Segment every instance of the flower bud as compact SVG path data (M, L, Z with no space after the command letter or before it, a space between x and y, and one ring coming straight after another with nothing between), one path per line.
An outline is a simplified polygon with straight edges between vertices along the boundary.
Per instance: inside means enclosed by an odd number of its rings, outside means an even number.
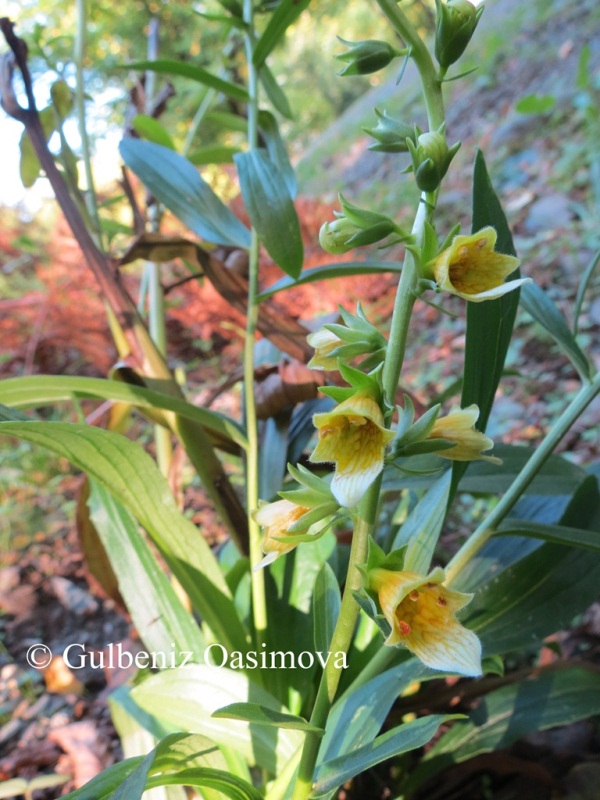
M319 234L319 241L320 245L325 252L335 255L343 254L354 248L346 243L361 229L344 217L331 222L327 222L322 225Z
M436 0L438 14L435 39L435 57L442 68L447 68L458 60L464 52L476 28L484 7L477 8L468 0L449 0L445 3L440 0Z
M377 109L374 110L378 118L376 127L371 129L367 128L363 129L367 134L377 140L377 144L373 144L368 148L373 151L394 153L397 152L405 152L409 149L406 143L406 139L411 138L415 143L416 139L414 128L387 115L385 111L381 112Z
M350 51L334 56L339 60L349 62L339 74L343 76L350 75L364 75L373 73L387 66L399 55L399 51L386 42L378 40L366 40L353 43L339 38L341 42L350 47Z
M438 131L424 133L418 136L416 146L407 138L407 143L411 156L417 185L423 191L435 191L445 175L452 160L460 145L459 142L449 149L444 134L443 125Z
M356 247L372 244L382 240L393 233L404 234L398 226L386 215L360 208L348 202L340 195L342 212L335 212L337 219L330 223L326 223L320 228L319 239L321 247L330 254L343 254Z

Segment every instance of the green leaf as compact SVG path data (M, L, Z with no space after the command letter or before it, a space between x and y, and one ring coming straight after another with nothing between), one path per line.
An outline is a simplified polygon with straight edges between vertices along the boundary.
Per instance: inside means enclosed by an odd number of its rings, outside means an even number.
M303 260L303 247L298 217L282 176L265 151L261 149L254 149L248 152L236 155L234 159L238 172L243 199L251 221L269 254L280 268L293 278L297 277L301 271Z
M531 283L521 286L521 305L555 340L563 350L583 380L589 379L591 372L591 366L586 356L581 350L564 317L558 308L545 292L536 284Z
M203 619L220 642L242 649L246 647L246 634L240 622L224 578L210 548L198 529L181 514L165 479L152 459L140 446L122 436L106 430L80 424L29 421L29 422L0 422L0 433L22 439L46 448L68 460L98 482L132 513L148 532Z
M559 544L582 548L598 552L600 548L600 533L566 526L537 523L525 520L507 519L495 535L529 537Z
M227 112L222 112L212 111L207 113L204 119L206 122L210 122L219 128L229 130L246 134L248 124L246 119L240 115Z
M391 550L398 549L408 544L404 560L404 569L426 575L430 568L437 543L445 518L452 473L448 471L429 489L412 511L401 528L394 540Z
M229 16L218 14L208 13L192 8L191 11L203 19L212 22L217 22L237 29L243 32L248 31L248 26L242 19L235 16Z
M502 374L515 320L519 299L519 289L506 294L499 298L481 303L467 303L467 320L464 377L461 406L465 407L475 403L481 411L476 427L481 431L485 431L495 396ZM496 249L503 254L516 255L508 223L488 175L483 154L478 150L475 161L473 187L472 233L476 232L487 226L495 227L498 235ZM452 496L468 465L462 462L454 462ZM518 278L520 274L517 268L508 278L513 279Z
M267 651L289 651L295 655L296 668L270 670L267 684L271 692L294 713L300 713L299 698L306 697L312 690L315 675L321 663L314 649L314 625L312 615L312 598L317 575L323 563L332 557L336 544L335 536L328 531L321 539L307 543L300 543L295 550L284 558L277 559L270 567L265 577L269 624L263 638ZM306 650L314 655L314 667L305 669L298 666L297 656ZM331 653L330 660L335 663L337 653ZM326 661L329 653L323 652L322 657Z
M20 149L20 175L24 188L30 188L38 178L41 166L31 140L26 130L24 129L21 136L19 145ZM43 130L47 141L56 129L56 116L53 108L50 106L41 111L39 115Z
M456 717L456 715L433 715L420 718L393 729L378 737L372 742L347 754L323 763L318 769L316 782L313 786L312 797L321 797L334 791L346 781L385 760L394 756L420 748L432 739L441 724Z
M496 444L492 453L502 460L502 465L497 465L482 461L473 463L468 473L461 482L461 490L472 493L493 494L507 490L514 479L530 458L533 452L532 447ZM528 489L529 494L560 494L574 492L584 479L586 474L582 468L559 455L553 455L546 462Z
M282 412L275 417L270 417L262 424L259 453L259 497L267 499L274 497L282 485L286 473L287 457L287 445L289 425L289 414Z
M132 758L110 767L80 789L65 796L70 800L141 800L145 789L174 784L196 786L217 790L232 800L261 800L261 794L244 780L225 771L201 765L215 749L214 744L204 736L176 733L166 737L145 757Z
M236 720L218 719L212 716L216 710L233 703L257 703L278 712L288 712L271 695L239 671L202 665L189 665L175 670L171 670L153 675L131 690L132 699L145 711L151 714L164 724L192 732L201 732L220 745L231 747L240 752L250 765L257 765L274 773L278 772L293 755L302 742L304 736L298 731L272 728ZM218 648L210 653L216 663L220 663L222 650ZM234 651L227 651L230 657L235 658Z
M600 676L587 669L575 668L552 672L507 686L484 695L476 710L470 713L468 720L456 722L449 731L445 733L425 755L422 762L404 788L409 795L427 779L453 764L463 762L478 755L506 748L525 735L562 725L567 725L600 713Z
M575 336L578 331L579 319L585 294L594 272L600 261L600 248L594 255L588 264L578 285L576 298L573 310L573 329Z
M377 676L355 688L351 686L335 703L327 721L325 734L320 752L320 761L331 761L336 758L352 752L372 742L378 733L399 693L420 676L427 669L417 659L409 657L404 663Z
M515 105L515 110L522 114L542 114L547 113L554 109L556 103L556 99L554 95L546 95L530 94L521 98Z
M151 409L156 408L174 412L181 416L198 423L221 439L232 441L244 449L248 446L245 434L239 425L234 421L222 414L195 406L178 398L148 389L144 387L113 380L66 376L37 375L6 379L0 382L0 402L14 408L36 408L62 401L71 401L75 398L97 398L119 402L128 403L141 409Z
M160 145L130 138L122 140L119 149L124 162L140 179L155 197L186 225L200 237L210 242L246 248L250 245L250 234L246 228L221 201L199 174L195 167L184 157Z
M121 69L136 70L148 70L167 75L175 75L189 78L237 100L248 101L248 92L241 86L222 79L199 67L184 62L166 59L151 61L139 61L116 67Z
M0 404L0 422L22 421L26 422L30 421L30 417L5 405ZM0 386L3 384L0 382Z
M24 129L19 142L20 152L20 159L19 164L20 178L24 188L31 188L34 184L39 176L41 165L38 158L30 138Z
M233 163L233 158L235 154L241 152L240 148L232 146L218 145L213 145L200 148L187 155L188 160L193 164L197 166L202 166L212 164L229 163Z
M288 119L293 119L294 115L288 100L284 92L271 72L265 64L261 68L259 74L259 79L268 98L278 112Z
M164 126L157 120L145 114L137 114L131 122L131 127L145 139L175 151L175 146L170 135Z
M13 799L18 796L25 795L31 797L33 793L42 790L60 786L65 783L70 779L68 775L48 774L44 774L36 777L29 781L21 778L17 778L6 781L0 782L0 799L5 800Z
M129 713L121 703L115 701L114 693L111 694L108 701L112 720L123 750L123 758L145 757L165 735L164 732L158 739L133 716ZM169 790L155 791L156 800L188 800L187 794L183 786L172 786ZM218 749L214 748L210 754L211 760L219 761L220 756L220 763L209 765L218 768L227 769L227 765ZM205 800L221 800L214 795L210 795ZM120 687L122 692L124 687Z
M231 14L234 18L242 19L243 15L243 11L242 6L237 0L218 0L221 6Z
M478 589L463 622L480 636L485 656L501 654L537 645L547 636L569 625L575 615L585 610L597 597L598 583L600 579L600 558L591 556L589 551L551 543L546 543L530 549L528 540L512 539L514 553L527 553L503 568L495 561L494 576ZM597 531L600 517L600 495L596 478L590 475L579 487L560 520L560 524L571 527L575 521L581 529ZM485 549L474 560L474 568L481 559L488 565L483 575L490 575L490 558ZM453 588L464 590L464 577L455 582ZM510 546L511 540L505 539L506 543Z
M494 446L494 454L502 459L502 465L496 465L481 461L473 462L467 474L461 481L461 491L476 494L488 494L493 495L507 490L517 475L531 456L534 448L499 444ZM559 455L553 455L546 461L529 488L527 493L543 495L551 495L574 491L586 476L585 470ZM437 478L426 473L400 476L396 467L385 467L383 487L385 491L397 491L404 488L419 489L431 487ZM424 456L411 459L407 465L411 470L418 471L439 468L439 458L432 456Z
M322 729L311 725L303 718L298 716L282 713L256 703L234 703L213 712L212 717L216 719L230 719L246 721L252 723L272 727L304 731L309 732L323 733Z
M286 148L280 133L276 118L269 112L264 110L259 112L258 119L261 133L266 145L270 160L274 163L285 181L291 199L295 199L297 192L297 184L295 172L290 162Z
M146 647L147 652L164 654L164 662L167 667L180 663L185 657L183 653L192 652L191 661L200 660L205 649L205 641L190 612L183 606L170 581L162 571L131 514L100 485L91 480L91 493L88 501L91 517L118 581L119 590L131 615L133 623Z
M341 604L341 596L338 581L330 565L326 561L317 574L312 601L314 628L314 644L315 650L325 653L329 650L335 626L339 615Z
M258 301L264 301L280 291L321 280L327 280L340 277L345 277L358 275L375 274L401 271L401 264L387 261L370 260L372 261L334 263L305 270L297 278L285 277L261 292L258 296Z
M310 0L281 0L268 22L267 26L255 46L253 56L253 62L256 67L260 67L264 64L265 60L272 51L285 32L296 20L304 10L308 7Z

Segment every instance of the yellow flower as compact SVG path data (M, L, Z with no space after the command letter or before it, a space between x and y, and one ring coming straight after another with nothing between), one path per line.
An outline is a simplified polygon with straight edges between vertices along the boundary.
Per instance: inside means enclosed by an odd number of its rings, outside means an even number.
M278 556L289 552L297 546L297 542L287 544L273 537L284 538L290 527L302 516L311 509L298 505L286 499L283 499L263 506L252 513L253 518L258 525L266 528L265 535L262 545L262 550L266 557L257 566L262 567L274 561Z
M461 625L454 615L471 601L473 595L454 591L443 586L444 574L442 568L436 568L427 577L411 572L398 572L377 568L369 571L369 588L377 593L382 612L393 630L385 642L386 645L404 645L426 665L434 669L470 676L481 676L481 644L475 633Z
M312 333L307 336L307 342L315 350L315 354L312 359L308 362L307 366L312 369L337 370L337 357L329 357L329 354L343 344L341 339L333 333L325 328L323 328L318 331Z
M331 462L336 464L336 471L331 484L332 493L341 506L352 507L359 502L367 489L383 469L385 447L394 437L394 433L383 427L383 417L380 407L370 394L359 391L330 412L317 414L312 419L318 431L319 441L310 458L312 462Z
M487 227L470 236L455 236L450 246L440 254L431 264L436 282L441 289L457 295L471 302L478 302L497 298L531 280L524 278L505 283L505 278L515 270L521 262L515 257L494 252L497 234L494 228Z
M455 408L451 410L448 416L438 418L428 436L429 439L443 439L456 443L454 447L438 451L438 456L458 461L484 460L496 464L502 464L501 460L495 457L482 455L482 451L491 449L494 443L489 437L478 431L474 427L479 415L479 408L474 404L464 409Z

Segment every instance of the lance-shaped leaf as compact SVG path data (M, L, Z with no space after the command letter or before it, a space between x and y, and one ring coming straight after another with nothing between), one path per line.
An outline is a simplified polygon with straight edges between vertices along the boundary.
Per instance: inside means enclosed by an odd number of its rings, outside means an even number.
M270 160L266 151L261 149L254 149L248 152L235 155L234 160L238 171L243 198L250 219L266 249L277 265L289 275L296 278L301 271L303 260L303 246L298 218L284 179L274 163Z
M0 434L13 436L44 447L65 458L94 478L131 512L149 533L196 608L218 639L242 650L246 649L246 635L238 616L221 570L206 541L196 527L181 514L165 479L152 459L138 444L122 436L106 430L86 425L54 422L0 422Z
M222 79L201 68L189 63L165 59L151 61L144 60L121 66L123 68L156 72L162 74L186 77L225 94L230 97L237 100L248 100L248 92L241 86Z
M140 179L153 195L177 217L200 237L210 242L246 248L250 245L250 234L246 228L222 202L200 175L196 168L184 157L158 144L135 139L124 139L120 144L120 153L125 163Z
M481 303L467 303L467 321L464 378L461 404L463 408L475 404L480 410L478 427L481 432L485 432L494 399L502 374L514 325L519 299L519 288L496 299ZM511 233L504 213L490 180L483 155L479 150L475 160L473 180L473 206L472 229L473 234L487 226L492 226L498 234L496 248L498 252L509 255L516 255ZM469 464L456 462L453 466L453 483L450 496L452 497ZM508 278L513 279L521 277L517 268Z

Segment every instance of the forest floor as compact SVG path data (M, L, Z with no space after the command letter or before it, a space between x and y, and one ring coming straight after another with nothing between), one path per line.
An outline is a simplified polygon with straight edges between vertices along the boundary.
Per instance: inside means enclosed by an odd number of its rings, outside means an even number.
M485 153L490 173L507 213L524 272L542 285L570 319L580 276L600 244L600 9L594 0L534 2L490 2L465 68L479 67L473 75L448 85L448 133L463 144L446 180L440 208L442 225L469 227L472 162L477 147ZM126 641L135 648L135 635L118 600L109 598L87 568L73 521L82 481L64 463L17 445L3 460L3 478L7 490L0 522L0 545L4 551L0 572L0 781L17 777L28 779L53 773L70 776L63 787L36 791L35 800L51 800L114 761L120 752L107 706L108 692L131 675L127 670L85 669L74 676L58 659L49 671L30 670L25 659L28 647L39 640L59 654L73 640L100 651L110 642ZM76 247L60 224L46 264L30 257L35 286L20 294L13 275L11 295L0 304L4 376L33 373L105 375L115 359L100 303L80 276ZM371 153L360 126L374 126L373 106L389 95L389 84L365 95L311 146L298 165L302 196L299 207L308 246L308 267L324 261L317 244L318 226L329 217L340 189L351 202L407 218L416 199L401 171L407 165L405 157ZM524 312L519 312L516 335L488 432L502 441L535 444L578 387L577 374L557 347ZM513 755L521 767L498 783L464 782L456 792L438 789L435 798L543 800L560 796L584 800L598 794L577 794L564 777L583 756L599 759L597 726L588 721L574 726L560 738L545 734L521 743ZM199 287L187 285L170 311L169 328L174 343L171 357L193 364L198 393L221 380L236 366L240 348L239 318ZM423 405L452 385L464 344L464 323L418 303L413 334L402 380ZM293 291L282 301L291 314L301 306L304 318L334 312L338 301L351 305L360 299L385 326L391 310L394 279L379 276L333 281L324 293L319 286ZM600 454L600 398L596 399L562 443L561 450L583 465L598 462ZM597 276L583 304L580 322L581 339L600 369L600 282ZM416 104L416 76L408 70L386 107L390 114L409 122L424 122ZM560 643L573 652L582 642L598 664L600 613L593 608ZM185 500L215 537L199 487L190 486ZM7 257L22 258L28 234L23 229L19 240L1 239ZM87 313L73 330L72 304L84 302ZM541 761L547 785L526 764ZM546 103L547 111L532 114L536 103Z

